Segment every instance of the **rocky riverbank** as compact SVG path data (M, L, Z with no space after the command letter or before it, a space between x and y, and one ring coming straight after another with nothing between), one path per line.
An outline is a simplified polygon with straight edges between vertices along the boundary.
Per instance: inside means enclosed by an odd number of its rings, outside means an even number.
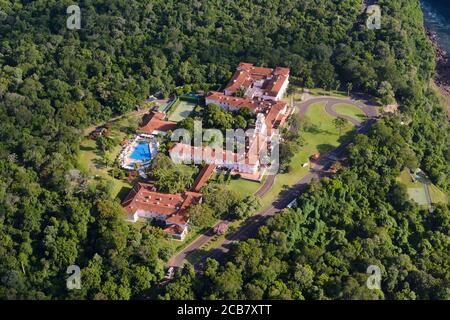
M444 96L447 105L448 113L448 117L450 121L450 62L448 54L444 49L439 46L436 40L437 34L431 30L427 30L427 35L435 45L436 57L436 71L434 81L442 95Z

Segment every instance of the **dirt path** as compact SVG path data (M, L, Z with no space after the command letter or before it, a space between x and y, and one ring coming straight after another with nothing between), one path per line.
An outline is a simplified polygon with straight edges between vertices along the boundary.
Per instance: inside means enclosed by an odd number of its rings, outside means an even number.
M305 175L290 188L284 191L268 206L255 215L246 220L242 226L203 256L200 262L193 266L198 270L202 269L202 264L208 257L220 260L224 258L233 242L247 239L255 235L260 226L264 224L268 218L279 212L283 209L303 192L313 179L319 179L325 175L324 171L330 167L335 161L335 159L340 159L344 153L348 143L340 146L326 155L322 156L317 160L315 168ZM362 124L356 119L349 117L354 124L358 123L357 133L367 133L372 124L376 122L376 118L378 114L378 108L354 100L324 97L310 99L296 105L302 115L306 113L309 107L315 103L326 102L329 107L326 111L333 116L342 116L332 110L332 106L339 103L346 103L351 104L361 109L367 115L367 120ZM182 267L186 258L192 253L199 249L214 237L213 227L207 232L199 237L169 260L168 266L177 267ZM273 184L276 176L271 174L266 180L263 186L254 194L261 197L269 191Z

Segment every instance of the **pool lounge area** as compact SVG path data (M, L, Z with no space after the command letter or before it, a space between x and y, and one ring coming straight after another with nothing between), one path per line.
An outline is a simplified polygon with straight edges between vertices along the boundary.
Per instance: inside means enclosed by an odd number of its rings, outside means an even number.
M153 135L140 134L136 135L132 142L126 145L119 156L119 160L123 169L132 170L136 169L136 163L138 168L138 169L147 167L151 160L158 152L158 143L156 139Z

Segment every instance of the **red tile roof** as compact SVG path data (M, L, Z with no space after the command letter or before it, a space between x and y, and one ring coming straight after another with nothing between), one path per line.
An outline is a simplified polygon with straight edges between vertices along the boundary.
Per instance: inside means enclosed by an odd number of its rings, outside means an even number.
M240 155L234 152L222 149L222 148L201 147L197 147L181 143L177 143L171 148L170 152L171 156L176 157L188 158L192 160L198 155L205 163L210 164L224 165L231 164L242 164L253 165L257 164L258 159L254 159L254 157L250 157L246 154L244 155Z
M253 66L253 64L241 62L238 66L236 71L232 78L226 86L225 91L234 92L242 88L246 90L252 86L253 82L266 79L267 83L262 86L267 91L267 95L272 96L276 96L289 75L290 71L289 68L276 67L275 69Z
M282 87L287 79L289 75L289 70L290 69L277 67L275 70L273 78L268 81L265 85L263 89L264 90L266 91L266 95L271 96L277 96Z
M275 104L272 107L265 116L265 122L270 134L270 131L279 127L283 125L287 119L288 115L285 111L284 113L282 112L287 110L287 104L283 102L279 102Z
M186 192L182 194L170 194L157 192L152 184L141 183L137 183L122 203L122 205L127 213L131 215L140 210L146 212L153 212L166 217L166 222L181 224L186 224L188 221L188 217L185 210L193 203L201 202L202 194L194 192Z
M210 164L203 166L193 185L192 190L199 192L200 190L208 180L212 174L213 174L216 167L216 165L214 164Z
M205 99L210 100L218 104L225 104L234 108L239 108L246 107L250 109L254 112L261 112L267 109L272 107L273 105L280 104L286 105L286 103L281 101L261 100L245 98L229 96L225 95L224 93L212 91L208 95Z
M184 230L185 229L175 224L171 224L164 228L163 231L170 234L176 234L181 235L183 232Z
M165 114L161 112L153 111L151 111L144 121L143 125L140 127L139 131L145 133L152 134L155 130L165 132L176 129L177 124L176 122L164 120L165 118Z

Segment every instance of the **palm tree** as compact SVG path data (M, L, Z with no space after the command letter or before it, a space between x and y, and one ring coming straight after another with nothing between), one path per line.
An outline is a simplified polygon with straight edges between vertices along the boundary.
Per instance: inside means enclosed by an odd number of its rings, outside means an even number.
M343 127L344 128L346 124L346 122L347 120L341 117L337 117L337 118L333 120L333 123L335 127L339 130L339 135L341 135Z
M347 87L348 97L350 95L350 91L352 91L353 87L353 85L350 81L348 84L347 82Z

